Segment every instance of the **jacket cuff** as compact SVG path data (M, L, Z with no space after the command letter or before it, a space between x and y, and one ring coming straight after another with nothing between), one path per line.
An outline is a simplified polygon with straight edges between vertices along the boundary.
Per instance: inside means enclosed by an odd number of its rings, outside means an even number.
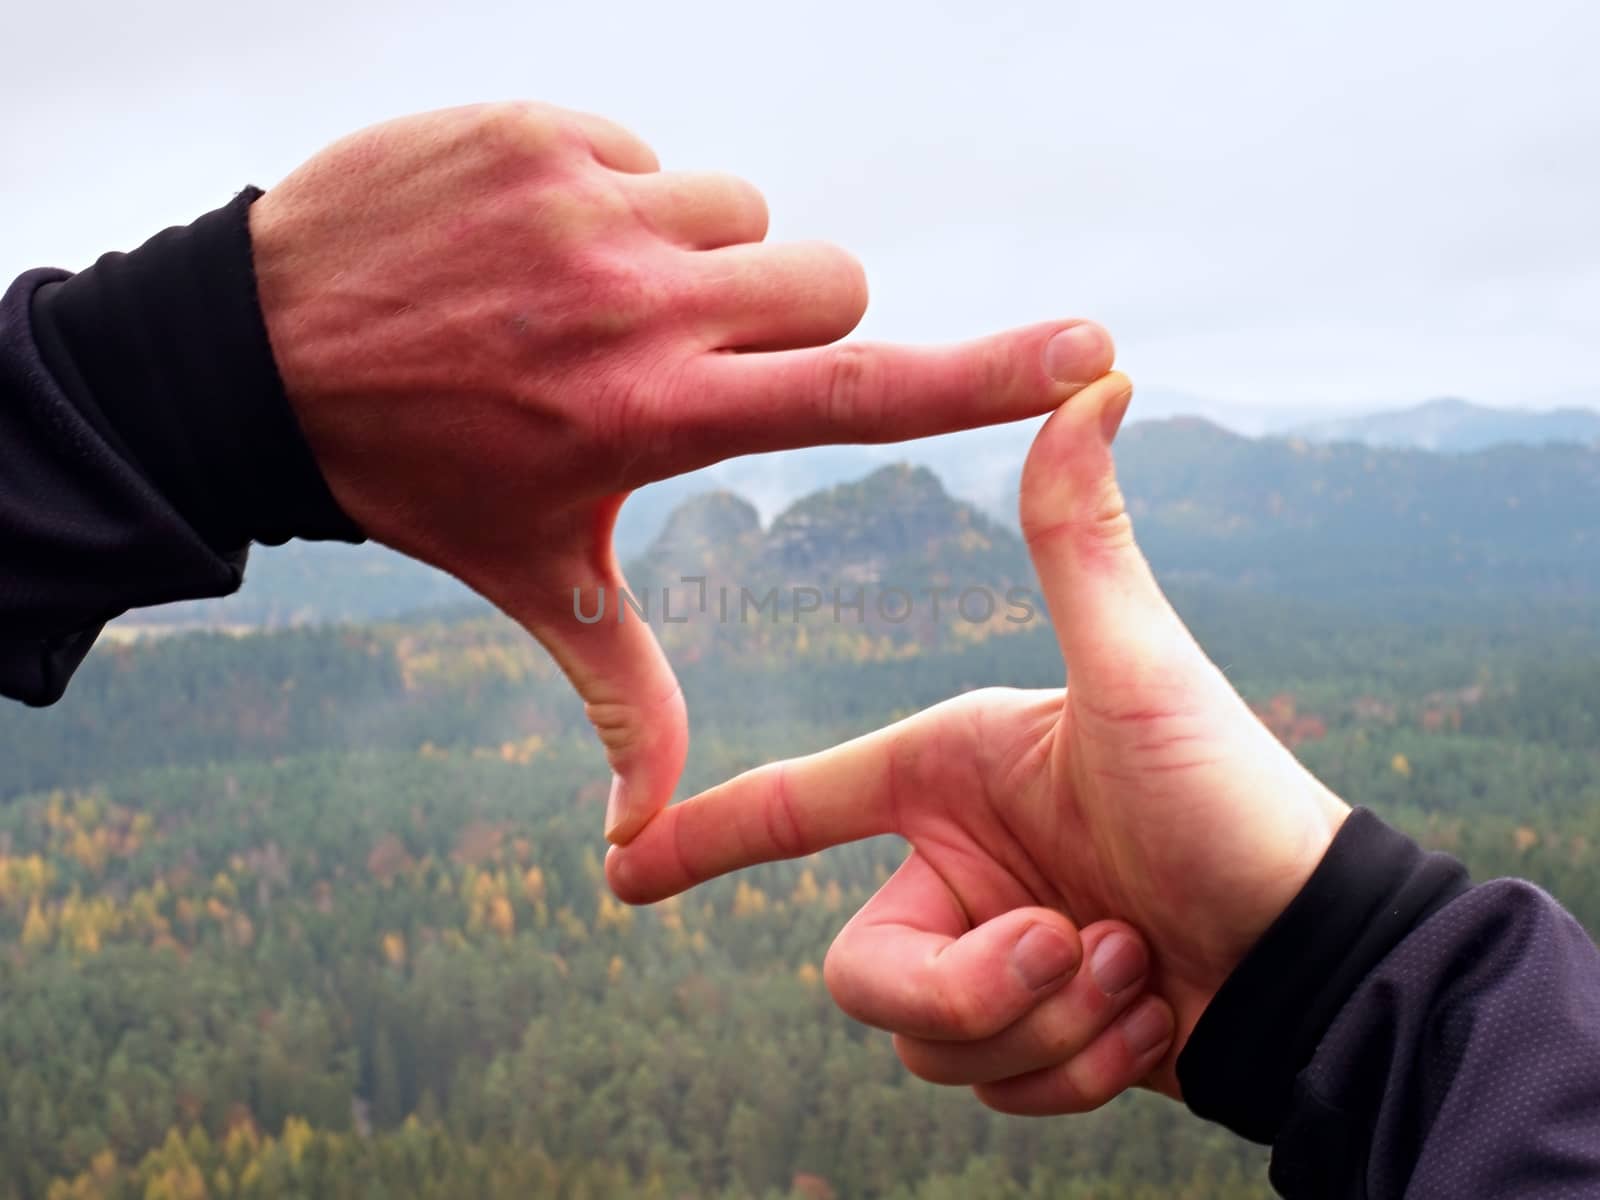
M1296 1076L1307 1065L1335 1016L1366 975L1418 924L1469 887L1465 867L1445 854L1428 853L1366 809L1356 809L1346 820L1305 886L1223 984L1203 1013L1177 1063L1177 1073L1184 1100L1192 1111L1254 1142L1271 1144L1290 1105Z
M364 535L335 502L291 409L270 346L258 299L248 224L249 206L263 193L248 187L229 204L186 226L165 230L131 253L110 253L76 276L40 287L33 300L33 318L41 356L58 383L81 406L88 400L91 418L215 552L228 555L254 541L278 545L293 538L361 541Z

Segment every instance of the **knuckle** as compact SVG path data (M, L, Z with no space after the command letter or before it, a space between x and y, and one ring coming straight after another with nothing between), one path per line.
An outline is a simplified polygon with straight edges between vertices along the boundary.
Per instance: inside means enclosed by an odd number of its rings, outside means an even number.
M678 400L687 392L688 365L670 358L635 354L618 355L608 382L594 389L594 399L584 414L593 443L620 451L628 468L618 485L631 487L673 471L692 459L697 444L693 429L686 425Z
M1108 1080L1079 1062L1074 1061L1066 1064L1058 1073L1055 1110L1060 1113L1086 1113L1104 1106L1118 1094L1118 1089Z
M773 799L765 810L766 835L770 844L782 858L793 858L802 853L804 848L803 832L788 781L787 765L781 763L774 766Z
M888 380L881 357L865 347L847 344L836 347L824 357L819 387L826 419L835 426L852 429L860 435L870 437L882 430L886 408L885 396Z
M990 338L968 344L960 348L957 369L951 373L952 383L972 399L990 399L1007 390L1013 385L1017 374L1012 347L1004 341Z
M867 1020L861 1001L859 982L859 960L852 950L849 925L833 942L824 958L823 967L824 984L838 1007L847 1015L859 1021Z
M1077 533L1090 547L1104 551L1124 551L1133 549L1136 544L1131 517L1120 504L1115 509L1107 508L1096 513L1078 525Z
M1038 1035L1040 1056L1049 1062L1058 1063L1066 1062L1081 1050L1082 1032L1064 1011L1060 1011L1059 1006L1048 1007Z
M1093 493L1080 499L1064 517L1055 512L1047 515L1024 506L1020 524L1025 541L1031 548L1064 537L1085 548L1098 551L1121 551L1133 548L1136 544L1132 520L1120 488L1114 480L1108 480Z
M515 157L539 157L554 151L567 140L564 124L554 109L537 103L515 100L490 102L474 109L474 133L479 140L500 154Z
M531 242L556 248L559 256L552 265L573 275L568 301L581 309L592 299L607 297L602 287L614 276L633 278L644 275L647 269L639 260L639 248L629 242L638 220L628 199L615 184L544 156L524 156L525 173L537 177L520 199L521 219Z
M900 1025L897 979L886 976L881 965L881 956L875 953L871 937L857 934L858 927L853 920L834 940L823 961L823 978L830 995L840 1010L853 1019L869 1026L897 1031Z
M1102 541L1112 540L1129 543L1133 540L1132 521L1122 491L1114 478L1107 478L1094 497L1090 515L1090 523L1096 530Z
M950 1066L940 1055L933 1053L920 1041L899 1036L894 1039L897 1056L910 1074L926 1082L943 1085L957 1082L957 1076Z
M1019 376L1012 348L1003 342L992 340L984 343L975 349L973 360L973 385L975 394L988 398L1000 397L1016 387Z
M981 990L960 981L944 978L932 993L933 1010L931 1014L934 1027L947 1036L957 1041L977 1041L995 1032L993 1019L988 1013Z
M587 227L598 218L594 211L570 213L577 243L570 262L570 286L574 300L556 320L562 342L576 358L594 360L600 352L611 352L615 342L656 324L677 305L676 293L669 280L635 262L628 261L614 246L607 245Z
M585 705L585 714L598 735L611 765L616 768L642 745L645 728L639 710L632 705L620 702L590 702Z

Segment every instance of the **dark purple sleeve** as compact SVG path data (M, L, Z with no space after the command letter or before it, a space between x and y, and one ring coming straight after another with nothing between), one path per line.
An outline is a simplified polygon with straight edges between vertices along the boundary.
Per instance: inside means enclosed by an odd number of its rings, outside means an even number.
M1179 1061L1179 1079L1191 1109L1272 1147L1271 1182L1289 1200L1423 1198L1555 1198L1600 1196L1600 957L1591 938L1551 897L1529 883L1504 879L1469 888L1458 864L1430 854L1360 809L1348 820L1310 882L1213 999Z
M304 537L359 540L361 535L335 504L304 441L280 381L257 299L248 228L248 207L260 193L252 189L189 226L167 230L130 254L110 254L77 275L43 269L22 275L0 299L0 694L38 705L55 701L106 621L130 608L228 593L240 586L248 544Z

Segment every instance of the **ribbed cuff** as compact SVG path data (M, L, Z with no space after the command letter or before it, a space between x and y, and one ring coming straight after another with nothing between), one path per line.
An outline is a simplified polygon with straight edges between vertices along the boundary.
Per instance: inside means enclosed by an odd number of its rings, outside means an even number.
M1346 820L1306 885L1229 977L1203 1013L1177 1064L1178 1078L1186 1104L1196 1114L1253 1141L1268 1144L1275 1139L1290 1102L1296 1076L1305 1067L1341 1007L1365 977L1414 927L1469 887L1465 867L1445 854L1428 853L1366 809L1356 809Z
M237 551L252 541L277 544L296 538L360 541L364 536L333 499L288 402L272 353L258 299L248 224L249 206L263 193L248 187L233 202L188 225L165 230L131 253L107 254L82 273L38 289L32 315L45 365L76 402L90 402L122 451L219 555Z

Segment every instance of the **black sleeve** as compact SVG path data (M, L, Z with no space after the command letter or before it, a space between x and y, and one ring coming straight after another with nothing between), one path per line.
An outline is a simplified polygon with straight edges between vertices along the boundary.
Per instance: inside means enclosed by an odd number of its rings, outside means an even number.
M1347 820L1305 888L1219 990L1179 1058L1178 1074L1187 1104L1198 1114L1273 1147L1270 1181L1289 1200L1316 1198L1554 1198L1600 1196L1600 955L1584 929L1547 894L1524 881L1500 880L1469 888L1461 865L1442 855L1426 853L1363 809Z
M360 540L361 534L335 503L304 441L277 372L256 293L247 212L259 192L249 188L232 203L183 228L168 229L130 254L109 254L78 275L44 269L23 274L0 299L0 694L40 705L55 701L106 621L132 607L225 594L239 588L249 542L280 543L294 537Z

